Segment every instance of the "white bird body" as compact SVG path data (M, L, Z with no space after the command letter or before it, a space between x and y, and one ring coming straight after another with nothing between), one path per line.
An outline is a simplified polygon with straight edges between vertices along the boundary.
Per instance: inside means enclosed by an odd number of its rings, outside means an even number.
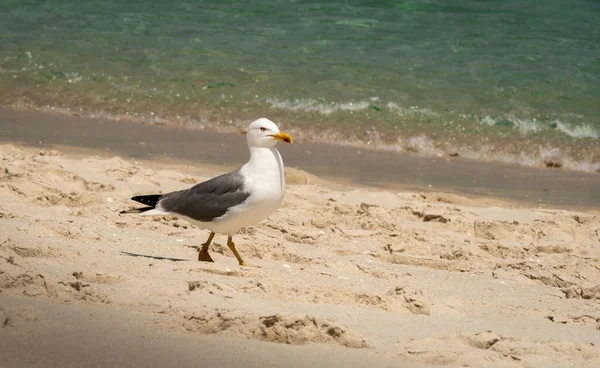
M285 180L283 160L275 147L270 148L252 147L250 151L250 160L240 169L240 173L244 178L244 186L251 194L242 204L229 208L225 214L208 222L202 222L187 218L187 220L199 227L217 233L232 236L242 228L254 225L265 219L279 208L284 198L285 192Z
M245 264L235 249L232 238L241 228L257 224L276 211L282 203L285 193L285 178L283 161L275 145L278 140L291 143L293 138L278 129L277 125L267 119L261 118L250 124L247 135L250 157L247 163L239 169L196 185L191 188L162 195L151 195L137 196L132 199L150 206L132 211L123 211L123 213L140 213L144 216L167 215L172 214L186 219L200 228L211 230L211 235L200 252L199 260L212 261L207 249L215 232L229 236L228 244L241 264Z

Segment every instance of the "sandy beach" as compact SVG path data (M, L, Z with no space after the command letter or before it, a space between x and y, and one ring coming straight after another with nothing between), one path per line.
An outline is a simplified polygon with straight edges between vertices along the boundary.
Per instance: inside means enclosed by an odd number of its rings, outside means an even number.
M0 368L47 367L288 367L429 367L600 368L600 10L600 1L462 1L427 0L395 1L135 1L2 1L0 17ZM224 234L213 235L193 221L215 219L213 230L235 235L233 245ZM232 173L191 192L182 191L224 173ZM276 141L279 154L263 149ZM188 214L191 222L164 213Z
M226 237L217 235L211 249L215 263L198 263L196 250L209 233L172 217L147 218L117 213L134 205L129 199L133 195L182 189L229 169L223 166L136 159L62 149L42 149L4 143L0 148L0 356L4 366L237 366L377 366L596 367L600 362L600 213L596 210L539 209L524 203L446 193L379 190L334 183L297 169L287 168L288 191L282 208L275 215L236 236L236 246L246 261L261 268L239 267L225 244Z

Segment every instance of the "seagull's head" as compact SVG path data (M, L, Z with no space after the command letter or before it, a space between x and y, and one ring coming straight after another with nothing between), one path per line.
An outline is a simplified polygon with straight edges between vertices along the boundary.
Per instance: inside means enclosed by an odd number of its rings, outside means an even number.
M280 131L276 124L265 118L261 118L251 123L247 131L247 142L250 147L260 147L269 148L275 146L278 140L288 143L292 143L292 136Z

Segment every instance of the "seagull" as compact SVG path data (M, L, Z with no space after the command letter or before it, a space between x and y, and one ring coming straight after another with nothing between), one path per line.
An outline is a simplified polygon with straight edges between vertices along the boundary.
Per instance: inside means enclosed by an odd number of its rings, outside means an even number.
M121 211L120 213L139 213L144 216L154 216L175 215L183 218L200 228L210 230L210 235L199 251L198 261L214 262L208 251L210 245L216 233L228 236L227 244L241 266L247 266L235 248L233 237L241 228L254 225L271 215L282 203L285 191L284 165L280 154L276 148L277 140L292 144L292 136L280 131L277 125L268 119L260 118L249 125L246 136L250 155L249 161L237 170L218 176L187 189L168 193L135 196L130 198L147 206L145 207Z

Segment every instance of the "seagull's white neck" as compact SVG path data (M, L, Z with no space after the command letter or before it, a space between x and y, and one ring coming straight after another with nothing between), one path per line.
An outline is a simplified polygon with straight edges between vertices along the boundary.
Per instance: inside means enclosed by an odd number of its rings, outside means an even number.
M276 170L278 171L283 169L283 163L280 155L278 151L275 147L268 148L260 147L249 147L250 155L249 160L246 165L252 170L257 172L260 171L269 171Z
M257 175L264 179L276 180L281 189L282 193L285 189L285 181L283 161L278 151L275 147L268 148L260 147L249 147L250 155L250 159L244 166L243 170L251 176Z

